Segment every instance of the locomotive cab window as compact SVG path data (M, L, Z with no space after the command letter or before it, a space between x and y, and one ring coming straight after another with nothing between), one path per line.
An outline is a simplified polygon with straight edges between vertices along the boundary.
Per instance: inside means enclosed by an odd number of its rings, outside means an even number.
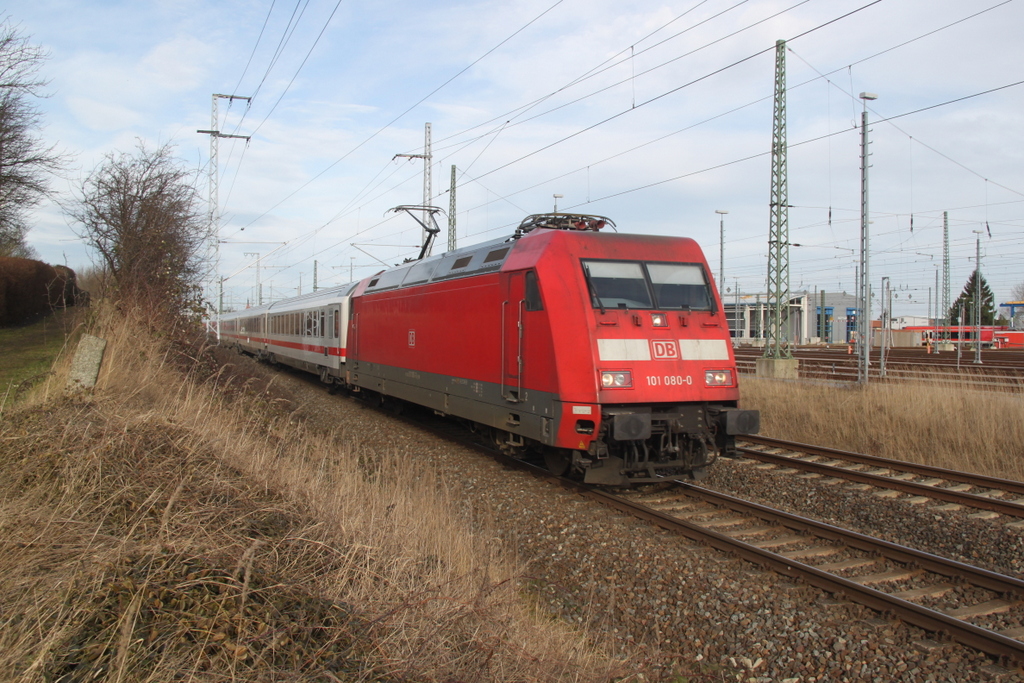
M699 264L583 260L582 264L593 306L599 308L701 310L712 310L714 302L703 267Z
M648 263L646 266L655 294L659 309L670 309L711 310L713 299L710 294L709 287L702 267L697 264L657 263Z
M637 309L648 309L653 307L650 293L641 263L636 262L618 261L601 261L583 260L583 266L588 282L594 307Z
M525 274L525 307L527 311L543 311L543 306L536 272L531 270Z

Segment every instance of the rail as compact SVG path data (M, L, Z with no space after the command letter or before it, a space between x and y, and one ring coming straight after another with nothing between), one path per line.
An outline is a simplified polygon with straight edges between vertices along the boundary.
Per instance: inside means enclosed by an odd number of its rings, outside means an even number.
M823 463L802 459L799 454L821 456L854 463L865 464L884 469L900 471L949 482L1015 494L1024 495L1024 483L980 475L857 453L761 437L745 436L743 441L764 446L795 451L795 455L771 453L743 446L737 448L745 457L816 473L935 499L1016 517L1024 517L1024 501L1001 500L990 496L943 488L937 482L925 484L875 473L856 471L829 463Z

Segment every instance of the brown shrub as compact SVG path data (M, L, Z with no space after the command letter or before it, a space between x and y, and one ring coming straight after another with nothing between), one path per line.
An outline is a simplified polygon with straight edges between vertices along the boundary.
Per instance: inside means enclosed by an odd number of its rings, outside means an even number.
M10 257L0 257L0 326L22 324L55 308L87 303L89 295L78 288L74 271L64 266L51 266L38 260Z

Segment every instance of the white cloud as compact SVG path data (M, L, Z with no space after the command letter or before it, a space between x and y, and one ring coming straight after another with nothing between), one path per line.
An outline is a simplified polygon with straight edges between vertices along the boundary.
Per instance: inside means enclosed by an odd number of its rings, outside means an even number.
M373 260L348 245L353 241L400 245L416 237L416 227L383 215L390 206L421 201L420 162L391 162L397 152L421 152L424 120L434 124L434 191L447 189L450 164L469 170L458 193L460 234L494 238L528 212L548 210L555 192L566 195L560 205L609 214L626 230L693 234L713 259L718 254L716 208L727 209L726 271L748 292L763 284L769 185L768 157L708 169L769 150L775 40L796 35L861 6L853 0L806 4L730 37L725 37L796 3L754 0L721 15L733 2L710 0L647 40L642 38L686 9L659 1L562 3L417 106L412 106L553 4L548 0L476 0L427 4L403 0L343 5L283 99L242 154L243 144L222 142L220 163L225 235L263 215L242 234L253 241L321 231L281 257L277 286L295 287L302 267L308 283L312 260L373 269ZM1024 11L1013 3L878 56L871 56L980 10L952 0L904 0L876 5L789 43L789 143L842 133L789 150L792 240L824 247L794 254L794 282L852 290L853 260L845 252L857 230L859 194L859 102L842 92L876 91L872 122L1018 80L1024 45L1015 35ZM32 37L55 52L48 69L56 96L44 104L50 133L76 152L86 170L107 151L132 149L134 138L178 141L180 154L196 167L206 165L210 138L192 131L210 126L210 95L229 92L240 79L270 3L175 1L97 6L42 0L24 11ZM871 268L918 289L930 286L932 273L913 259L941 248L941 210L952 215L956 286L974 250L972 230L988 221L995 237L1021 234L1024 189L1023 86L897 120L872 125L872 202L878 263ZM220 107L222 130L251 135L288 85L333 8L310 4L248 111L239 103ZM238 94L252 95L284 33L290 9L276 5ZM1018 280L1024 240L1008 238L985 262L998 295ZM620 52L639 56L561 92L554 92ZM241 253L259 246L225 247L225 259L243 263ZM402 249L377 246L374 253L390 262ZM516 109L548 94L546 101L522 115ZM714 75L710 74L761 50L768 52ZM833 86L817 79L817 71L832 72ZM612 85L607 91L573 104L574 99ZM625 152L675 131L680 132L629 153ZM915 212L915 233L908 233L910 213ZM649 52L644 48L682 32Z
M117 131L136 126L140 123L143 117L142 112L120 104L105 102L83 97L68 97L66 101L70 112L86 127L96 131Z

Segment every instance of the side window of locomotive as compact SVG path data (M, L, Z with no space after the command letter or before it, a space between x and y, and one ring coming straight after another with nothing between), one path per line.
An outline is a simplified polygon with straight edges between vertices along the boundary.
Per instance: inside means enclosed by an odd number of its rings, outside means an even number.
M539 285L535 271L528 271L525 275L525 307L527 311L539 311L543 310L543 305L541 297Z
M506 247L501 249L500 249L489 252L482 263L487 264L503 260L507 254L510 248Z
M583 265L589 286L594 307L638 309L649 309L653 307L646 280L640 263L623 261L590 261L584 260Z
M711 310L713 299L702 267L697 264L661 263L648 263L646 265L653 287L658 308L667 309Z

